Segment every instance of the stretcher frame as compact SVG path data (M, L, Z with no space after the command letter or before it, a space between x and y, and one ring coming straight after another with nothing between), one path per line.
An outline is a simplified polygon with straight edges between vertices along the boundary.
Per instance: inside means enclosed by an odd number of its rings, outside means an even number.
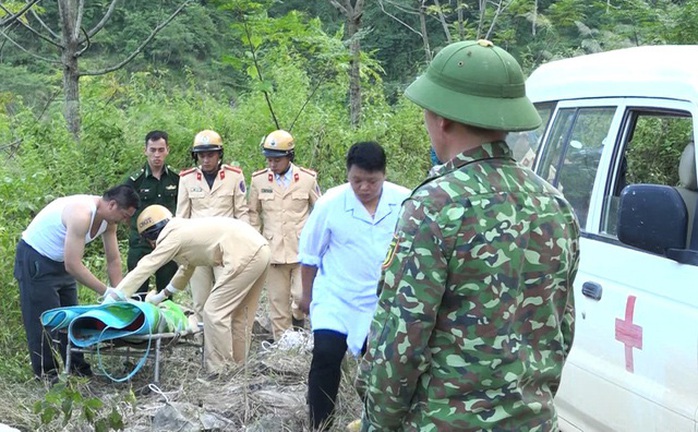
M171 332L121 338L102 342L89 347L82 348L73 346L69 337L67 342L65 368L66 374L70 374L71 360L71 353L96 354L113 357L119 356L125 357L128 362L131 356L142 357L147 354L147 359L154 359L154 371L153 384L159 385L160 373L160 365L164 352L176 346L192 346L201 350L201 364L204 368L204 352L203 345L204 341L203 324L199 323L198 329L194 330L190 328L180 332ZM202 335L200 342L193 340L196 335Z

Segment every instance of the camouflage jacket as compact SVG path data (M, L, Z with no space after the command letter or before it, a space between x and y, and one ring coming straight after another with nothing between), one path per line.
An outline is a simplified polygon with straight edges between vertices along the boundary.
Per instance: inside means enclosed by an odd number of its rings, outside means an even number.
M516 164L505 142L494 142L463 153L434 170L434 174L415 190L403 204L393 243L384 264L379 303L371 325L367 352L360 365L357 387L365 402L362 431L457 431L494 430L538 431L558 429L553 400L564 362L572 344L574 311L572 285L578 267L579 225L569 204L558 191L526 168Z

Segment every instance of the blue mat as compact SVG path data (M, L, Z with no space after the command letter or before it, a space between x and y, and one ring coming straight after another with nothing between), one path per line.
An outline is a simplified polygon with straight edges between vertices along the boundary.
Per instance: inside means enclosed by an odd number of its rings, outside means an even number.
M74 306L51 309L43 313L41 317L42 326L50 330L58 330L67 328L68 336L74 346L82 348L97 346L99 356L99 343L120 339L127 341L135 336L146 336L164 333L173 333L186 331L189 325L188 319L180 306L170 301L165 301L156 306L146 302L133 301L96 305ZM123 381L134 375L144 363L150 347L149 339L146 353L135 369L127 377L119 379L114 378L104 371L106 375L115 381ZM138 338L137 342L143 342L143 338ZM99 360L101 368L101 356Z

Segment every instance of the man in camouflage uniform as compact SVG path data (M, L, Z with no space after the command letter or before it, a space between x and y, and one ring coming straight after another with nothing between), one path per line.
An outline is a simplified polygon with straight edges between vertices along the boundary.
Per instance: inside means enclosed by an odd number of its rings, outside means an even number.
M174 213L176 207L179 176L170 166L166 165L166 159L169 152L168 134L163 131L150 131L145 138L145 153L147 160L143 167L128 178L124 183L133 187L138 193L141 205L135 215L131 218L127 267L130 272L143 257L152 252L152 248L148 245L138 233L136 222L138 216L145 207L154 204L161 204ZM155 272L156 286L158 291L164 289L174 275L178 267L173 261L163 266ZM147 280L136 292L140 293L147 293L149 284Z
M262 152L266 159L268 168L254 172L250 183L249 204L249 215L251 225L260 231L270 244L272 253L271 266L267 274L266 286L274 339L278 341L286 330L292 328L303 328L305 316L298 306L302 296L302 291L298 253L298 243L301 232L315 203L321 195L315 172L294 164L295 146L293 136L285 130L276 130L267 135L262 141Z
M542 431L558 430L553 399L573 337L573 303L572 284L577 271L579 227L572 209L559 192L528 169L515 163L504 139L508 131L534 130L542 121L525 94L524 75L514 58L488 41L467 41L450 44L437 55L426 72L406 90L406 96L424 109L426 127L437 156L443 161L403 204L393 244L385 260L379 302L370 330L367 353L360 366L358 389L365 397L362 431L470 431L493 430Z

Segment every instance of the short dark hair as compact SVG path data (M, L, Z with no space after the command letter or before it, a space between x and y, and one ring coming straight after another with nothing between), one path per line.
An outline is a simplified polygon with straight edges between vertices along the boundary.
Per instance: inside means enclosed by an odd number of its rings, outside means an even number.
M386 155L384 150L377 142L371 141L365 142L357 142L351 146L347 153L346 162L346 167L348 171L354 165L367 171L378 171L385 172L386 168Z
M140 205L140 199L136 190L130 185L123 184L111 188L105 192L102 198L108 201L115 201L120 208L125 209L133 208L138 209Z
M149 141L157 141L161 139L163 139L166 143L166 145L169 145L168 138L168 134L164 131L154 130L149 132L148 132L145 138L145 146L147 147Z

